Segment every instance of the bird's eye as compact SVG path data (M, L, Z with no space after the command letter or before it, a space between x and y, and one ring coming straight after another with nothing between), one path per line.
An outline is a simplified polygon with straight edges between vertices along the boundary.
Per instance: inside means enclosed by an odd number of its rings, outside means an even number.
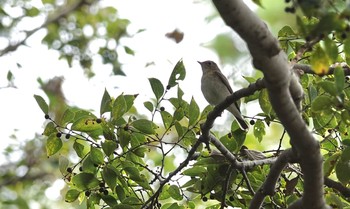
M208 65L211 66L212 64L211 60L210 62L209 60Z

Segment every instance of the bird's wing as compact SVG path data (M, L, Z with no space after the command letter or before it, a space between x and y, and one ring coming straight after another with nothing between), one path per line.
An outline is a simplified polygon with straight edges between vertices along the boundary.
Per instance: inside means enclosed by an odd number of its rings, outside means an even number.
M216 74L225 85L229 91L231 95L232 93L233 95L233 91L226 77L220 72L216 72ZM239 102L236 102L234 103L238 110L239 112L240 110L238 103Z
M220 79L225 85L229 91L231 95L233 92L233 91L229 83L228 82L227 78L220 72L216 72L216 73Z

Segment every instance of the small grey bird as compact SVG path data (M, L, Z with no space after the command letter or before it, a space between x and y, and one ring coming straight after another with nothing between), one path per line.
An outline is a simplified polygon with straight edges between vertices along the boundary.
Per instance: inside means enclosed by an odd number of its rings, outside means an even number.
M225 100L225 98L233 93L233 91L227 79L221 72L219 68L216 63L212 61L198 62L201 66L203 73L201 80L201 89L204 96L208 103L212 105L216 105ZM242 116L239 107L237 103L233 103L226 109L233 114L241 128L244 130L248 129L248 125Z

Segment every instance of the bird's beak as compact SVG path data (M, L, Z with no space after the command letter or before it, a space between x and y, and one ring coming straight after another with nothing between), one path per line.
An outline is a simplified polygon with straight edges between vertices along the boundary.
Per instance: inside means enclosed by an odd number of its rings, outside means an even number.
M202 64L202 62L198 61L197 61L201 66Z

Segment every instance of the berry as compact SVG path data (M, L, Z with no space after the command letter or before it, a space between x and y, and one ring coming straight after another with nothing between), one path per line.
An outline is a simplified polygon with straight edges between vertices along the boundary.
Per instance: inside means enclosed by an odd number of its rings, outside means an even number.
M254 120L250 120L249 124L250 122L250 125L254 125L255 123L255 121Z
M65 137L67 139L69 139L71 135L70 134L66 134Z
M108 195L108 190L105 190L103 191L104 195Z
M105 183L104 182L100 182L99 185L100 187L104 187L105 185Z
M101 123L103 121L99 118L97 119L96 120L97 123Z
M167 85L166 88L168 90L172 87L169 85Z
M99 189L99 193L100 191L101 193L105 191L105 188L104 187L100 187Z
M45 114L45 119L49 119L50 118L48 114Z
M82 173L83 169L82 167L81 167L79 167L79 171L81 171Z
M229 199L230 201L234 201L234 196L230 196Z
M88 196L86 197L90 196L91 192L92 191L87 190L86 192L85 190L85 196Z
M208 199L205 195L202 199L205 203Z
M342 33L341 36L342 39L346 39L347 38L347 34L346 33Z
M59 139L62 135L59 131L56 135Z
M215 198L215 197L213 193L210 193L210 197L208 198L213 199Z
M164 111L166 109L164 107L160 107L160 111Z
M69 167L65 170L69 173L72 173L73 169L70 167Z

